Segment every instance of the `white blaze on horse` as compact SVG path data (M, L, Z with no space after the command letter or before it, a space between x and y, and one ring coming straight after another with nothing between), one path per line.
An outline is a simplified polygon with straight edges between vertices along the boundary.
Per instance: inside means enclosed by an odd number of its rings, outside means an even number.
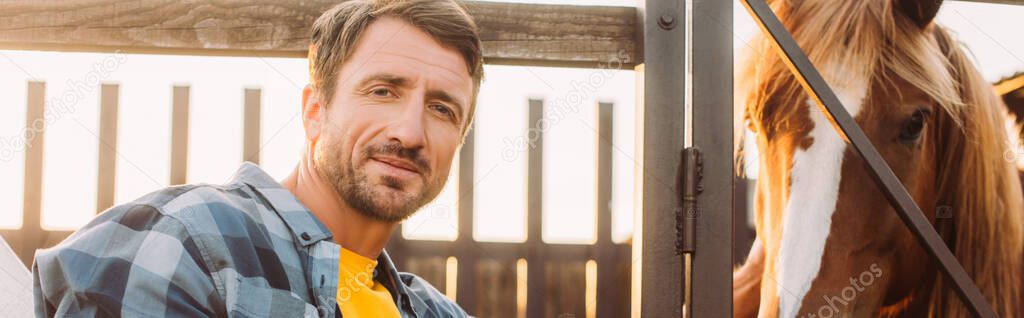
M1004 155L1008 149L1005 108L949 31L932 22L942 1L930 0L772 0L772 8L897 175L998 314L1007 317L1023 315L1024 199L1016 168ZM755 202L757 238L746 264L734 273L734 305L736 316L783 317L907 316L961 317L970 314L871 178L862 159L846 144L801 86L764 36L753 41L744 64L738 67L736 100L746 128L753 131L760 156Z

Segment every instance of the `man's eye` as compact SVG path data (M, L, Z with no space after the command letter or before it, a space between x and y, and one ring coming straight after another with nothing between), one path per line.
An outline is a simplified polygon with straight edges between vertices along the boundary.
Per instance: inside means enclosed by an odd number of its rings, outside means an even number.
M454 113L447 107L443 105L435 104L436 105L431 105L430 108L435 111L449 119L454 119Z
M375 96L382 97L389 97L393 95L392 93L389 89L385 88L376 88L371 90L371 94Z

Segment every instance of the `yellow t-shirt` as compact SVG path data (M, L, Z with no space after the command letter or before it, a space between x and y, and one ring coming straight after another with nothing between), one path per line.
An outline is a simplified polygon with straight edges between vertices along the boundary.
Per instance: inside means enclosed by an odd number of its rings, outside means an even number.
M370 259L342 247L340 255L337 302L343 316L347 318L376 317L400 317L397 307L389 291L381 284L373 279L373 272L377 264L376 260Z

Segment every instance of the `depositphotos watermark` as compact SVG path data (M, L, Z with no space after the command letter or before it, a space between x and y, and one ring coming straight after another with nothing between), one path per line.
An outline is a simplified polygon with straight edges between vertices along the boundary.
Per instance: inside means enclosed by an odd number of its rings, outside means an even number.
M1018 140L1015 138L1010 138L1005 141L1005 149L1006 149L1003 153L1003 159L1008 162L1013 163L1024 163L1024 140ZM1016 133L1016 128L1013 133Z
M106 79L126 61L127 57L118 50L93 64L91 70L78 79L68 79L67 84L68 88L56 97L45 101L44 114L43 118L38 118L27 124L23 130L12 136L0 136L0 162L6 162L11 160L18 154L33 146L32 142L44 129L67 115L75 112L75 107L84 95L96 89L102 80Z
M850 285L841 290L839 295L826 295L822 296L827 305L822 305L816 312L808 313L803 317L812 318L830 318L835 316L840 313L840 306L847 307L858 295L875 282L876 278L880 278L883 274L881 268L875 263L870 265L869 270L863 272L858 276L849 278Z
M543 117L530 125L525 135L521 135L514 138L507 137L503 138L504 146L500 156L507 162L514 161L525 151L536 147L536 143L543 133L566 118L568 114L574 114L579 112L583 101L589 96L607 84L607 81L615 75L612 71L621 70L628 57L625 51L620 50L613 58L605 63L599 63L598 68L589 74L586 81L571 80L572 89L560 98L555 98L553 107L544 107Z
M1010 148L1004 152L1003 157L1006 161L1013 163L1013 162L1017 162L1024 159L1024 149L1016 148Z

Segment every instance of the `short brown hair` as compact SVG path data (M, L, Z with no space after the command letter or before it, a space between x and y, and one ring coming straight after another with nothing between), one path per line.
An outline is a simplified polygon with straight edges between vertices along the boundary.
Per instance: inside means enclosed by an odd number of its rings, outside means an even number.
M325 105L333 98L335 85L340 68L355 50L356 43L362 34L376 19L384 17L394 17L412 24L438 41L441 45L458 51L465 60L468 72L474 81L474 88L467 122L463 132L467 130L472 121L475 110L476 98L483 75L483 60L478 28L473 19L462 5L454 0L350 0L333 7L320 16L313 24L308 56L311 84L317 91Z

